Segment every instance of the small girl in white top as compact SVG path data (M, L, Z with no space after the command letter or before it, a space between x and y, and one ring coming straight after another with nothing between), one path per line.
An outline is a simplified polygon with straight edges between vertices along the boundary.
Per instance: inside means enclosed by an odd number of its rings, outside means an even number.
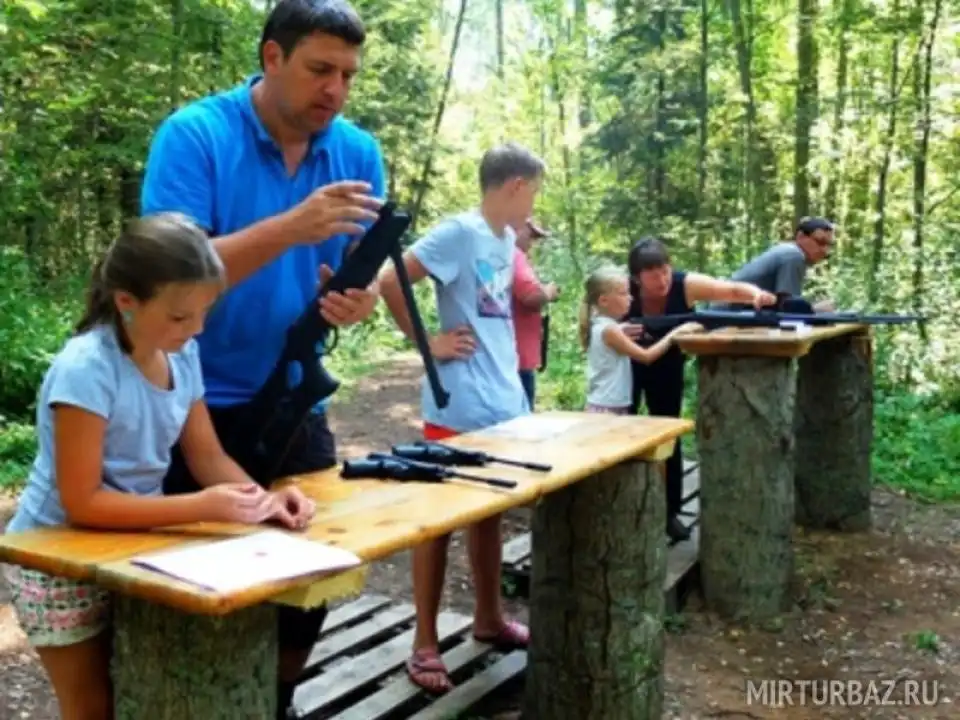
M615 267L605 267L594 271L585 282L585 294L580 313L580 339L587 356L586 372L587 378L586 412L628 414L632 390L631 359L646 364L656 361L669 349L676 335L703 329L698 323L685 323L678 326L650 348L642 348L632 340L643 332L642 325L620 323L620 319L630 310L630 295L628 278L625 272Z

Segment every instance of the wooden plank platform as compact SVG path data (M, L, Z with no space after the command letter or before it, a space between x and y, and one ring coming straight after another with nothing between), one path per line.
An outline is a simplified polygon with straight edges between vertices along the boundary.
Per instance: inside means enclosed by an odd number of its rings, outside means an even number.
M698 562L699 540L699 483L698 462L684 461L684 479L683 502L680 518L681 522L692 530L690 540L678 542L668 540L668 563L665 589L668 609L679 610L689 590L688 579L695 574ZM532 535L528 532L504 543L502 558L502 593L508 597L529 597L529 591Z
M303 675L294 695L294 707L298 717L314 720L393 720L403 718L434 720L456 717L521 676L526 666L526 652L516 652L504 656L487 644L475 641L471 634L472 618L451 612L441 612L438 625L441 652L456 688L441 698L431 697L411 683L405 673L404 663L412 650L414 611L412 604L395 602L384 596L365 595L331 611L319 640L312 650Z

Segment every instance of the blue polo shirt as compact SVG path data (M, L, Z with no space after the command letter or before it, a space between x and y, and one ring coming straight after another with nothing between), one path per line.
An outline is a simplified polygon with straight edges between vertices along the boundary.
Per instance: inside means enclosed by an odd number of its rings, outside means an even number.
M339 115L313 141L294 177L287 172L280 149L261 122L252 104L251 87L261 78L257 74L231 90L201 99L174 112L161 123L152 141L146 166L141 202L143 215L174 210L190 216L214 236L228 235L293 208L318 187L342 180L366 181L372 185L372 194L383 199L385 191L385 169L379 144L373 136ZM208 405L226 406L249 401L266 380L283 350L286 330L316 296L319 265L338 269L350 236L340 235L315 244L292 246L273 261L229 289L210 312L198 340Z

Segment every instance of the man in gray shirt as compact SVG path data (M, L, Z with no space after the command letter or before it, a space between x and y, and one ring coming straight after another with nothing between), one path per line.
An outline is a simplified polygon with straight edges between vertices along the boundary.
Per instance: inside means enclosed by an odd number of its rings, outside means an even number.
M794 240L778 243L742 266L731 276L731 280L749 283L775 294L801 296L808 267L827 259L834 242L834 225L822 218L805 218L799 223ZM833 311L833 302L821 301L814 305L815 312Z

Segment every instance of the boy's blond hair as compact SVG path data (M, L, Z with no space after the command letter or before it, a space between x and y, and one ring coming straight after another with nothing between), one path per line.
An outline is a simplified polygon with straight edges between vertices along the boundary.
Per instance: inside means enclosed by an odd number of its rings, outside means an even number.
M595 270L588 276L584 287L585 293L581 304L579 320L579 332L581 344L584 350L589 349L591 320L599 298L614 289L616 284L624 282L627 278L626 272L617 266L605 265Z

